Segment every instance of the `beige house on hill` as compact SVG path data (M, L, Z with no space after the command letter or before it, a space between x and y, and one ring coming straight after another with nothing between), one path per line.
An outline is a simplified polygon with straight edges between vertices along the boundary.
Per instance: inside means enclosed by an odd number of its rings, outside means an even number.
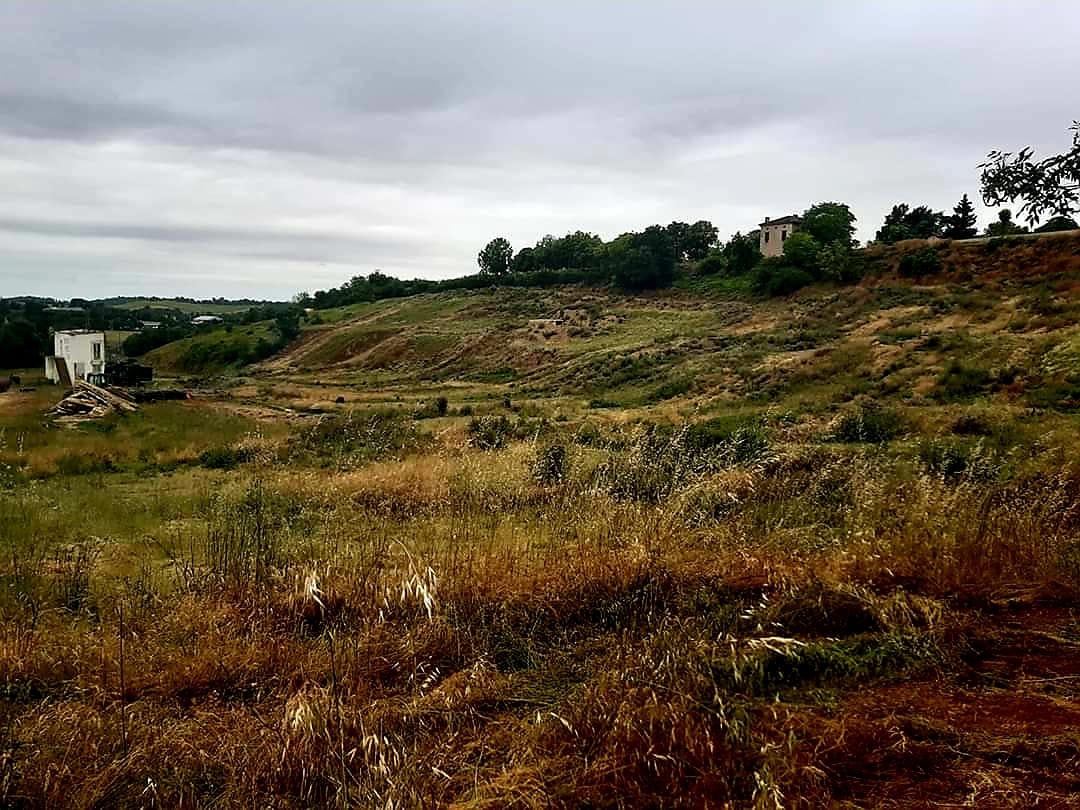
M761 254L766 257L782 256L784 241L801 226L802 218L796 215L790 215L773 220L767 218L760 224L759 247Z

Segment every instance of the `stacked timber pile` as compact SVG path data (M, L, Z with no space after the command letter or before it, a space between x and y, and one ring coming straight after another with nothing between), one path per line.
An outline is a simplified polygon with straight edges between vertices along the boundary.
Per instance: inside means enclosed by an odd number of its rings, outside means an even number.
M55 405L51 412L56 416L55 422L71 426L88 420L101 418L115 412L137 412L138 407L132 398L125 393L118 393L110 391L82 380L75 380L74 391Z

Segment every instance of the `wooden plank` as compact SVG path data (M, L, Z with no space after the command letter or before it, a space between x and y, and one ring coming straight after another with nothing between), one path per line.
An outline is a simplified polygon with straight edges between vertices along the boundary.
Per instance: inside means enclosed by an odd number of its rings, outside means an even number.
M61 383L67 386L72 386L72 379L65 358L58 356L54 358L54 360L57 372Z
M76 389L84 391L102 402L120 410L131 412L138 410L138 406L104 389L83 380L76 381Z

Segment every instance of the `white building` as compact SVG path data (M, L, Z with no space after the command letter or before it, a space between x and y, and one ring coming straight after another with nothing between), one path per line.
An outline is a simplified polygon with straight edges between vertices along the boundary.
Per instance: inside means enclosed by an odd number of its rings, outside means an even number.
M87 330L66 330L54 332L54 355L45 357L45 376L51 381L70 385L75 379L83 379L91 383L100 384L104 383L105 365L105 337L103 332Z
M801 216L791 215L772 220L767 218L760 224L759 249L764 257L780 256L783 252L783 244L790 235L799 229L802 223Z
M200 315L192 318L192 323L197 326L220 323L224 320L221 317L213 315Z

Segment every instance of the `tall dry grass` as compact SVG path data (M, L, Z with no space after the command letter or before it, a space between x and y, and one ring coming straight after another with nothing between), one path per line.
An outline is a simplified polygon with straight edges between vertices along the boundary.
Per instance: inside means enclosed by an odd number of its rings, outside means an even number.
M999 478L942 476L913 460L882 451L695 444L679 431L568 450L560 476L536 473L544 443L518 442L491 452L455 444L339 470L284 465L268 456L227 476L180 520L170 520L125 546L124 565L116 563L118 538L83 538L40 517L7 532L2 568L0 802L13 806L622 807L785 806L793 799L827 802L830 782L814 770L813 741L800 737L789 696L820 688L837 689L947 666L972 605L1018 587L1074 588L1079 570L1080 468L1054 465ZM40 503L5 499L10 515L37 513Z

